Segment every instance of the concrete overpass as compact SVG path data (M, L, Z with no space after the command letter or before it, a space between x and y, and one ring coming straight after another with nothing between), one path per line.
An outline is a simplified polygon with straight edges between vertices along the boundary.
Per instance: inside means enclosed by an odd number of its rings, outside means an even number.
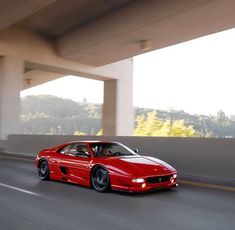
M103 129L105 135L132 135L133 122L132 99L132 56L175 44L195 38L234 27L235 23L235 2L231 0L175 0L171 1L159 0L115 0L109 1L95 0L16 0L9 0L0 2L0 13L1 17L0 30L0 139L6 139L9 134L15 134L19 133L18 122L20 102L19 95L21 90L70 74L104 81Z
M0 154L0 222L3 229L93 229L95 225L97 229L151 229L155 228L168 229L234 229L234 189L235 179L234 164L235 156L233 151L235 147L234 139L135 138L123 136L132 134L133 115L132 106L132 62L131 58L135 55L235 27L235 0L110 0L9 0L0 2L0 148L12 154ZM140 149L142 153L158 157L169 162L178 169L181 182L180 190L155 193L141 196L113 193L103 195L82 187L54 182L43 183L38 180L33 164L33 157L39 149L73 139L73 136L37 136L17 135L20 104L20 90L28 88L69 74L104 81L103 129L105 135L119 135L123 137L100 137L104 139L110 138ZM182 184L184 179L200 181L215 184L209 188L197 188ZM27 153L31 157L21 156Z

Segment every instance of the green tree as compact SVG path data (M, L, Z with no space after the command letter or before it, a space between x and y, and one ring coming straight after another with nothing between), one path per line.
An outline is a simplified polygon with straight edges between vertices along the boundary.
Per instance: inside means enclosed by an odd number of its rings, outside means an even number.
M96 136L103 136L103 129L101 129L97 132Z
M160 130L155 134L157 134L156 136L168 137L171 136L172 123L171 123L170 119L168 119L164 121L162 126Z
M77 136L86 136L87 134L85 132L77 130L77 131L74 132L74 135Z
M145 135L148 136L154 136L158 135L161 128L163 124L163 121L157 117L156 111L152 111L147 113L147 117L145 123Z
M145 120L145 116L143 115L137 115L136 120L136 127L134 131L134 136L141 136L145 135L145 125L146 121Z
M147 113L147 118L143 115L138 115L136 119L136 127L134 133L135 136L154 136L175 137L193 137L198 136L197 132L194 129L192 125L186 125L184 121L185 120L174 120L173 122L169 119L167 119L163 120L157 117L156 111L152 111Z
M172 122L170 136L183 137L194 137L198 136L197 132L194 129L192 125L188 125L188 127L185 123L184 120L174 120L176 121Z

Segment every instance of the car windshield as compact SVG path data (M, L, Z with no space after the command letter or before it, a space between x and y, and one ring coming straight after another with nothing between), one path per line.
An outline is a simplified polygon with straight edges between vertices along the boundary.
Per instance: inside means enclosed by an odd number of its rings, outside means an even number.
M91 143L90 146L93 152L96 157L103 157L108 156L106 157L119 156L136 155L137 155L136 153L127 147L121 144L117 143Z

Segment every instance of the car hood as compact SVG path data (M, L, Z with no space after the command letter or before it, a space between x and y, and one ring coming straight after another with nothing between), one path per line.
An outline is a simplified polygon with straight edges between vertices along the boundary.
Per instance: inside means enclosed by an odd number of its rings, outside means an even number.
M163 161L153 157L143 156L136 156L115 157L108 159L113 162L112 163L116 165L121 169L125 171L134 176L144 176L159 175L173 173L177 171L170 165Z

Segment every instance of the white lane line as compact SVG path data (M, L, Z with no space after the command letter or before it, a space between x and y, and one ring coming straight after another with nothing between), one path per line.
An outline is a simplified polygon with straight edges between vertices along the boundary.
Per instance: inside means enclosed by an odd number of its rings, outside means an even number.
M0 156L0 158L3 158L16 160L27 161L32 162L35 160L32 159L20 158L9 156Z
M98 214L105 217L106 218L111 219L109 218L114 219L121 221L125 220L124 219L120 217L107 214L106 213L98 212Z
M15 190L23 193L30 194L28 195L40 196L40 194L36 193L26 190L13 186L8 185L6 184L0 183L0 186Z

